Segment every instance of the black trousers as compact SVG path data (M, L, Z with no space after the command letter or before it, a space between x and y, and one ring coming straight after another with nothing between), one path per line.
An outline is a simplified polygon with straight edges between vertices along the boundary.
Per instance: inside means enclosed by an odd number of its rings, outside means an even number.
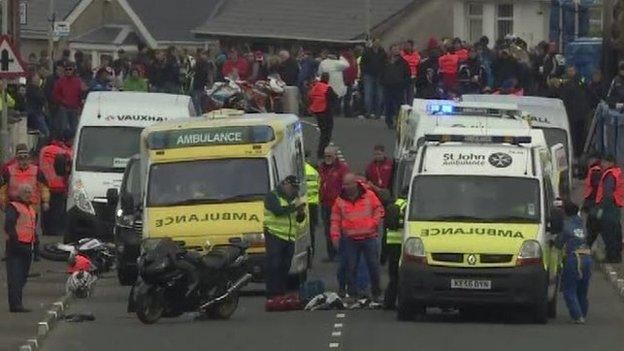
M66 228L66 213L65 209L66 203L66 196L62 193L50 193L50 209L42 214L42 227L43 235L64 235Z
M23 307L22 296L23 289L26 283L32 260L32 252L29 248L25 247L21 250L9 250L7 247L6 260L7 283L8 287L8 299L10 310L12 310Z
M591 249L600 232L600 220L596 217L597 211L597 207L589 208L589 213L588 213L586 225L588 233L587 239L587 243Z
M297 290L297 277L290 277L289 273L291 265L291 261L294 253L294 243L280 239L273 235L265 232L266 248L266 261L267 265L266 270L267 273L266 282L267 297L271 298L277 296L284 295L287 291Z
M386 307L395 308L398 291L399 269L399 262L401 254L401 245L393 245L387 245L386 250L388 262L388 267L389 281L385 293L384 300L384 304Z
M327 257L330 260L334 260L337 253L331 241L330 232L331 222L331 210L332 210L331 206L323 205L321 207L321 213L323 224L324 234L326 243Z
M324 153L325 148L329 145L330 141L331 141L334 123L332 113L328 113L324 114L316 114L317 124L319 128L320 132L319 142L318 143L317 156L319 160L323 159Z
M315 240L316 242L315 237L316 228L318 224L319 216L319 209L318 204L308 204L309 213L310 219L309 223L310 225L310 231L311 245L314 251L316 251Z

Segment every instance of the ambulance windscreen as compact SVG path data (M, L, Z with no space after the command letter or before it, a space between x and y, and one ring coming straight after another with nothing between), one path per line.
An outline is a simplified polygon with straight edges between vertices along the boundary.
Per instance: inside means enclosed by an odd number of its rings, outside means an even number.
M440 176L419 176L413 179L409 221L475 222L518 223L540 223L540 192L539 183L536 179L508 177L438 175Z
M150 168L147 202L149 206L173 206L230 202L261 201L269 190L269 174L267 161L263 158L243 158L241 159L224 159L155 164Z

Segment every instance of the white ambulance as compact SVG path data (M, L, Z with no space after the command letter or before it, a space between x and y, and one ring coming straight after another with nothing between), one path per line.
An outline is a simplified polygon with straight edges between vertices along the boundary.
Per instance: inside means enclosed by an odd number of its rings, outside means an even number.
M69 242L84 237L111 237L114 223L114 210L107 205L107 189L120 187L124 170L130 158L140 151L140 134L144 128L155 123L194 116L195 112L189 96L157 93L122 92L93 92L88 95L82 111L74 142L72 167L67 200L68 228L63 241Z
M557 144L563 144L565 153L567 157L562 157L561 152L559 155L560 168L567 164L568 171L565 177L560 180L560 186L563 193L569 194L569 188L572 181L573 149L573 142L571 136L568 116L563 102L559 99L531 96L497 95L463 95L462 100L468 103L509 103L516 104L521 111L526 119L529 120L533 128L537 128L543 130L548 146L553 146Z
M404 231L402 258L400 264L398 319L405 320L425 311L427 306L454 307L468 310L485 304L525 306L536 322L543 323L556 315L559 253L551 244L555 229L551 228L552 211L556 195L552 185L552 169L550 151L544 140L543 131L534 129L482 130L455 128L440 128L425 136L425 140L417 155L409 191Z

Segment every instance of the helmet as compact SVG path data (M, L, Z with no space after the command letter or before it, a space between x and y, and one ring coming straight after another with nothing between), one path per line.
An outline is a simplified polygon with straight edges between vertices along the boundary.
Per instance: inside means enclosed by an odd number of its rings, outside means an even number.
M85 298L91 295L95 285L96 277L90 273L86 271L78 271L71 274L68 279L66 283L66 292L77 298Z

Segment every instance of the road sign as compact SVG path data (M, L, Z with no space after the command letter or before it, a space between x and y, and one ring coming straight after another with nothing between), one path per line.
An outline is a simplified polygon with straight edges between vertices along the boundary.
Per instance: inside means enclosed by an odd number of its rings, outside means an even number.
M59 22L54 22L54 28L53 26L54 35L57 36L61 37L65 37L69 36L70 32L70 23L65 21L57 21Z
M26 67L27 67L15 49L8 36L0 36L0 79L12 79L18 77L27 76Z

